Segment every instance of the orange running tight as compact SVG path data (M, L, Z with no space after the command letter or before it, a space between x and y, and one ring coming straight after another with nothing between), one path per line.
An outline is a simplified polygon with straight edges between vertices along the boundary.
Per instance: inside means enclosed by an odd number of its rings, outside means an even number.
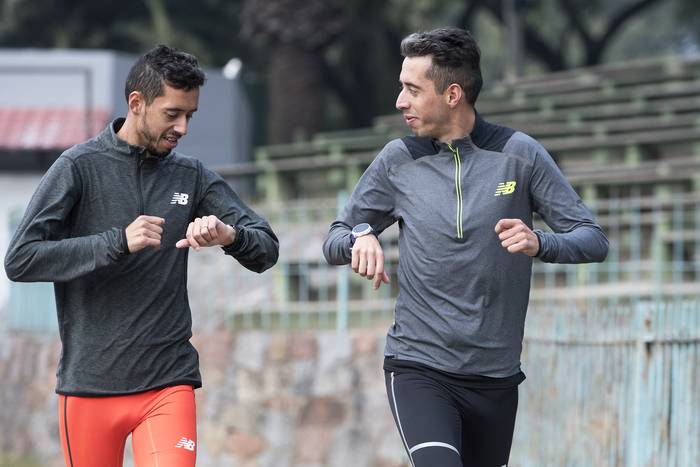
M59 395L59 428L66 467L122 467L124 450L127 437L131 433L135 467L194 467L196 458L196 419L194 389L190 386L175 386L167 388L129 395L102 397L80 397Z

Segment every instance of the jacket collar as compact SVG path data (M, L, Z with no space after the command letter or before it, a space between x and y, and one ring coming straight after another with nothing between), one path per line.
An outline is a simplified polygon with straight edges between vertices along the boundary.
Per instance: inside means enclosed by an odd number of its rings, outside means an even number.
M488 124L475 109L475 122L471 133L463 137L452 140L449 144L441 142L434 138L431 139L433 146L438 152L451 151L451 148L457 149L458 148L464 152L472 150L476 148L475 141L482 139L484 134L488 131Z
M145 147L138 145L131 145L117 135L118 131L120 130L126 119L124 117L120 117L113 120L98 136L98 140L121 155L130 156L137 156L142 157L146 160L162 160L168 157L172 152L164 156L156 156L147 151Z

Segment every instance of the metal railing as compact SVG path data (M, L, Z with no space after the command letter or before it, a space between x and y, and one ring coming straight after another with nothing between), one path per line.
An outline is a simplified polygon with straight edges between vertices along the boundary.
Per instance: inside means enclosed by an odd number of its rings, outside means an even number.
M235 327L256 328L342 328L365 325L377 321L391 321L397 288L395 275L391 273L392 283L374 292L369 282L352 273L349 268L328 266L323 258L321 247L329 226L346 199L341 196L336 200L328 199L306 200L256 206L257 211L269 219L280 239L280 258L277 266L261 276L242 269L214 250L190 255L190 293L196 322L203 323L208 319L231 321ZM547 264L534 260L530 305L550 308L600 308L650 301L678 301L699 296L700 292L700 193L659 193L646 197L632 191L627 197L615 196L589 204L609 237L610 248L607 260L599 264L573 265ZM395 272L398 259L398 228L394 225L382 235L389 273ZM213 268L226 279L217 281L203 280Z
M398 259L397 226L390 227L382 236L392 283L373 290L369 281L361 278L345 267L328 266L323 257L321 247L330 224L345 201L341 198L306 200L256 206L256 210L269 219L280 240L280 258L277 266L261 275L249 272L213 248L190 254L189 294L196 326L212 327L228 321L236 328L331 328L341 329L392 320L394 298L397 292L395 273ZM604 263L581 265L545 264L536 259L534 263L530 305L551 308L576 309L608 307L650 301L677 301L700 296L700 192L675 194L671 193L645 196L610 197L590 205L609 237L610 247L608 258ZM38 309L22 295L36 294L36 290L14 283L11 290L9 322L13 328L54 330L55 313ZM52 323L48 327L36 322L37 313ZM42 295L52 295L50 285L42 288Z

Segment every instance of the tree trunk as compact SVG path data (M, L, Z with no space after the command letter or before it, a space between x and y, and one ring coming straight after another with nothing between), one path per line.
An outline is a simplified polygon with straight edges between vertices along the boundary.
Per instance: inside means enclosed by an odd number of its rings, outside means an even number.
M268 77L269 119L269 142L273 144L291 142L301 137L308 138L321 129L323 121L323 103L322 58L319 53L290 45L279 45L271 49L270 65Z

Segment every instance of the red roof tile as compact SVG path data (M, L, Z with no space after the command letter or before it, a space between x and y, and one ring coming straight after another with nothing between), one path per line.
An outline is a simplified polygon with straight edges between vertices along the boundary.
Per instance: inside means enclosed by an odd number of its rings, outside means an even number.
M105 127L110 116L109 111L102 109L93 109L90 113L88 122L87 108L0 108L0 150L7 149L21 150L42 149L64 149L83 141L95 135Z

